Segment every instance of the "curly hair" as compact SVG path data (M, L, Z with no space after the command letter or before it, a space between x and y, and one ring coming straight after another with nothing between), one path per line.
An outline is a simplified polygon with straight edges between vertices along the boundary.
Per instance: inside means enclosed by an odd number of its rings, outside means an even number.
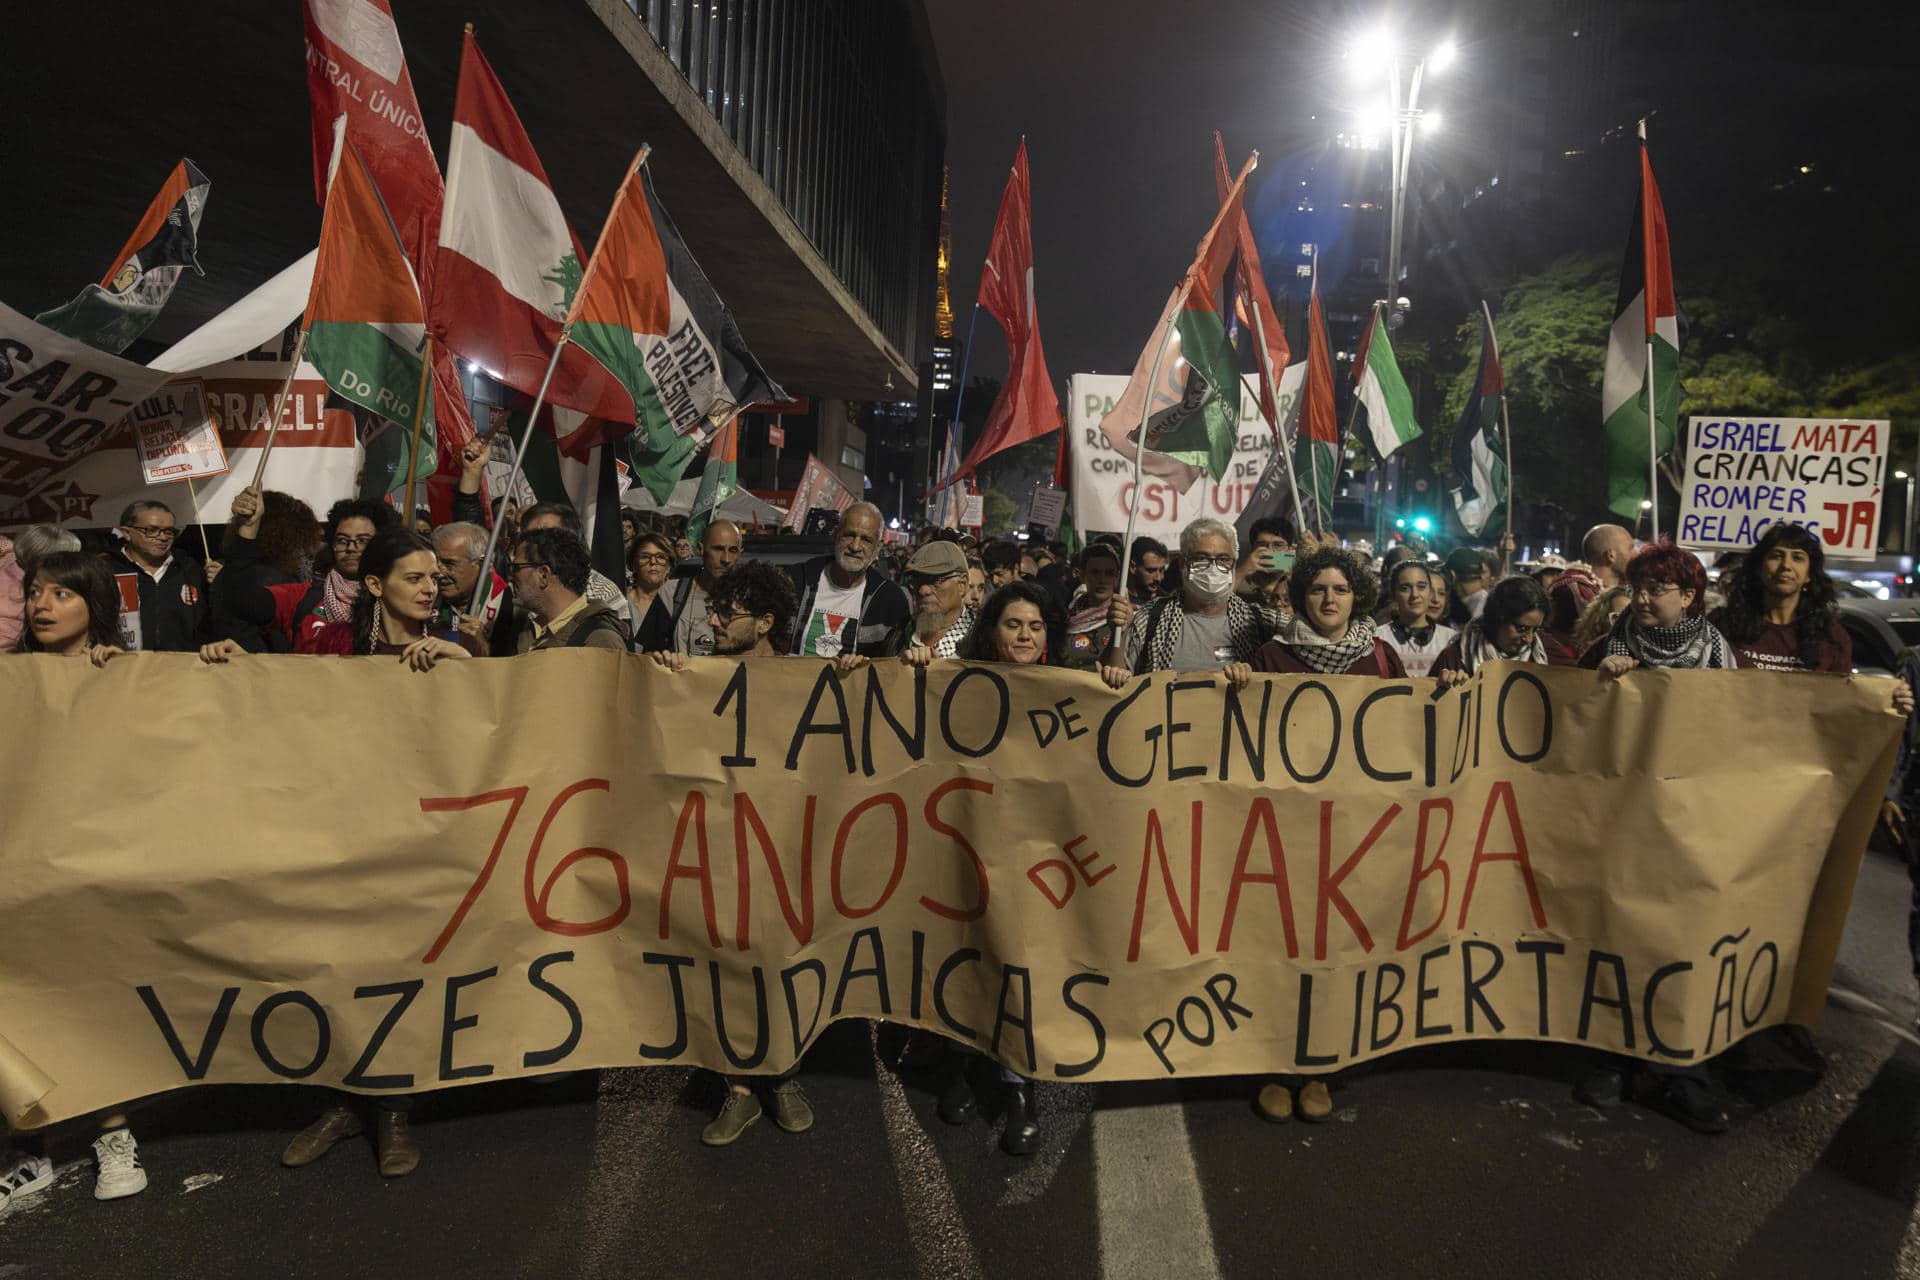
M256 540L259 559L292 582L305 580L311 573L315 558L328 539L315 513L304 501L283 492L268 490L261 495L261 513ZM230 522L226 537L238 537L234 531L242 521L237 518Z
M1538 611L1544 615L1548 609L1547 594L1535 578L1525 575L1515 575L1500 580L1490 588L1480 616L1483 631L1490 635L1499 627L1512 624L1528 613Z
M1612 605L1615 600L1630 599L1630 592L1625 586L1616 586L1604 590L1586 605L1572 631L1572 646L1576 655L1584 655L1591 646L1609 633L1613 624Z
M324 539L329 546L340 525L347 519L358 518L367 520L377 534L399 527L403 523L398 512L384 503L366 499L353 498L336 501L329 509L325 522Z
M717 613L733 611L736 607L756 617L767 614L773 620L767 637L777 650L784 650L798 605L798 593L790 576L784 569L769 560L738 561L729 573L718 581L709 597L710 607Z
M1310 551L1296 559L1288 587L1289 600L1296 616L1305 616L1307 592L1319 575L1326 570L1338 570L1346 579L1353 593L1352 616L1356 619L1373 611L1379 596L1379 583L1366 560L1357 554L1335 546L1327 546Z
M1728 639L1739 645L1757 639L1766 622L1768 598L1765 582L1765 558L1773 549L1801 550L1808 558L1808 577L1797 604L1793 620L1798 658L1809 668L1818 668L1823 645L1838 616L1836 588L1824 568L1824 553L1820 538L1797 525L1782 523L1769 527L1754 548L1741 561L1731 584L1727 605L1720 615L1719 628Z
M358 573L360 590L353 601L350 620L353 654L370 655L379 641L375 616L378 599L364 586L367 578L387 579L401 559L419 551L436 557L431 540L408 527L393 527L377 533L362 554Z
M1693 599L1687 609L1688 616L1696 617L1704 615L1706 608L1706 583L1705 572L1698 559L1692 553L1679 549L1669 538L1663 538L1657 543L1649 544L1634 554L1626 566L1625 577L1628 583L1668 584L1693 593Z
M111 573L102 560L75 549L49 552L38 560L24 586L29 600L35 583L47 581L73 591L85 601L88 611L88 643L92 645L118 645L121 640L119 629L119 593ZM15 643L15 653L45 653L30 625L25 625Z
M994 642L1000 619L1010 605L1020 601L1031 604L1039 610L1047 636L1042 662L1057 666L1066 649L1066 616L1052 593L1030 581L1016 580L999 587L987 598L971 628L956 650L956 656L964 660L990 662L1005 661L996 650Z

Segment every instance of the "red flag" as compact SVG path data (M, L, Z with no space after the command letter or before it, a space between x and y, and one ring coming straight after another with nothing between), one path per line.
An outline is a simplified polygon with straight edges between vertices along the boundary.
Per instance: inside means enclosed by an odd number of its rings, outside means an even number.
M1308 322L1309 347L1303 401L1296 438L1295 465L1302 492L1311 492L1318 511L1317 523L1323 528L1331 510L1337 478L1339 434L1332 365L1322 307L1317 288L1317 257L1316 253Z
M1251 339L1257 358L1260 407L1277 441L1282 438L1277 409L1278 381L1289 363L1290 351L1283 326L1268 293L1258 249L1242 206L1234 229L1237 251L1238 285L1235 310L1238 322ZM1222 205L1228 200L1231 184L1221 133L1216 130L1216 190Z
M1009 351L1009 377L974 444L954 476L943 479L943 484L971 474L988 456L1062 428L1060 408L1047 371L1037 319L1030 234L1031 206L1027 154L1023 137L1018 148L1000 208L981 279L978 301L1006 332Z

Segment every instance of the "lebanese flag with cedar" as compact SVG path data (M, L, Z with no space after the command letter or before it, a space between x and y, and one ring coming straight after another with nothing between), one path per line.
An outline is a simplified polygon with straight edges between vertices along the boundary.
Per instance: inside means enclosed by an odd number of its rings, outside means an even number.
M509 99L469 30L465 36L449 153L446 197L439 227L433 314L435 333L462 356L527 396L537 395L582 274L585 252L566 220L541 163ZM551 403L614 422L632 422L635 408L622 387L584 349L565 347L546 396Z

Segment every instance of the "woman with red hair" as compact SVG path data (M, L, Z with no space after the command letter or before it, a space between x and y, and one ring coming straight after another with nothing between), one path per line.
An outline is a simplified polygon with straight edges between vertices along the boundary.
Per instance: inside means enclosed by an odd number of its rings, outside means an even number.
M1598 669L1615 678L1636 667L1687 669L1732 669L1739 665L1730 643L1706 618L1706 578L1698 558L1664 540L1640 549L1627 564L1626 578L1631 594L1628 608L1621 614L1607 640Z

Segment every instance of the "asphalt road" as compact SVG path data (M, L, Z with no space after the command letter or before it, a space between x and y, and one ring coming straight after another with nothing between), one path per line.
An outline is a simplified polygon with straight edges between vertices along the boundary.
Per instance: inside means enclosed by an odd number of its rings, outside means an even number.
M1244 1083L1043 1088L1044 1149L1026 1161L1001 1156L987 1123L954 1130L934 1116L933 1075L897 1030L842 1026L809 1057L805 1081L821 1119L814 1132L794 1137L763 1121L730 1150L706 1150L696 1137L719 1097L713 1078L685 1070L631 1070L459 1090L422 1103L416 1116L424 1163L411 1178L382 1182L365 1139L348 1141L305 1171L280 1169L278 1151L320 1104L319 1094L290 1088L205 1090L158 1102L135 1118L151 1187L129 1201L95 1203L85 1148L63 1151L59 1181L0 1220L0 1278L478 1276L1188 1277L1355 1276L1756 1277L1919 1276L1920 1042L1908 1031L1916 1001L1905 948L1906 873L1894 860L1871 854L1860 881L1821 1039L1830 1070L1810 1093L1742 1116L1733 1134L1709 1139L1635 1106L1603 1114L1570 1100L1577 1057L1556 1047L1460 1045L1410 1052L1344 1076L1331 1124L1268 1126L1252 1116Z

